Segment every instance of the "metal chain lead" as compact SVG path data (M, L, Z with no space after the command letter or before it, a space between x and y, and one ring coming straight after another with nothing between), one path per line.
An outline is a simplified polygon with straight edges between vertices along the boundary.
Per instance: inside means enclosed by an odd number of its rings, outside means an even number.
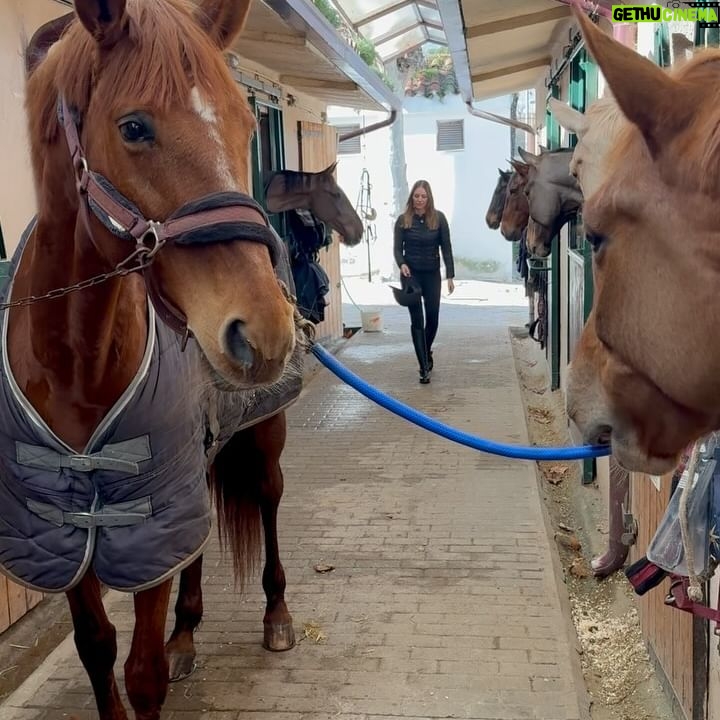
M92 277L69 286L52 290L40 296L29 296L10 302L0 304L0 311L13 307L28 305L41 301L56 298L103 283L113 278L127 275L145 268L152 263L157 252L166 242L158 238L155 232L152 230L147 233L155 238L155 244L151 247L139 244L129 256L116 265L115 270ZM127 266L131 261L139 259L136 265Z

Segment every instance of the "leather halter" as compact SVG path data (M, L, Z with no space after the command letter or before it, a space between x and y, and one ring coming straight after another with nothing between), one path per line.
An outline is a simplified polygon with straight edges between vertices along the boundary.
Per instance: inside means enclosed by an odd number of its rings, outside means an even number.
M273 268L277 262L278 243L262 208L251 196L238 192L217 192L204 196L185 204L161 222L147 219L134 203L119 192L107 178L89 169L79 135L77 114L62 97L57 112L63 126L75 173L76 186L80 200L80 210L90 234L89 215L90 211L114 236L135 242L137 248L145 249L152 258L167 243L182 245L203 245L234 240L252 241L263 244L268 248ZM163 296L154 276L145 268L143 273L148 294L156 311L163 321L186 340L190 335L185 315Z

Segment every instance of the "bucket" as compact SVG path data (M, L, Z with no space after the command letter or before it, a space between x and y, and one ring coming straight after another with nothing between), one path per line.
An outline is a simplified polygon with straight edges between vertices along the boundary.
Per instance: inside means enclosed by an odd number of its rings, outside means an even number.
M361 321L363 332L382 332L383 328L382 317L382 312L378 309L374 309L370 310L361 311Z

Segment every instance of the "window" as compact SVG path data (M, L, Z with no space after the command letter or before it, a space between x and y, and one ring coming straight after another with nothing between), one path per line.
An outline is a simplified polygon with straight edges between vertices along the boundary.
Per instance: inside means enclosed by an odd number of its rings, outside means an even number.
M697 22L695 25L695 32L694 45L697 47L716 47L720 46L720 28L714 27L706 27L704 23Z
M257 121L257 130L252 140L253 197L263 206L265 202L264 189L264 182L270 172L285 169L283 121L282 111L278 107L263 102L252 96L249 100ZM282 214L269 214L270 223L282 238L284 231L284 219Z
M654 39L654 55L656 63L661 67L669 67L671 64L670 39L669 29L666 22L656 24Z
M436 150L440 151L455 150L460 150L464 149L464 120L451 120L449 121L437 121L437 131Z
M361 136L360 135L342 142L338 142L338 155L349 155L360 154L361 150ZM338 138L344 134L360 129L360 124L352 124L350 125L338 125L336 128L338 134Z

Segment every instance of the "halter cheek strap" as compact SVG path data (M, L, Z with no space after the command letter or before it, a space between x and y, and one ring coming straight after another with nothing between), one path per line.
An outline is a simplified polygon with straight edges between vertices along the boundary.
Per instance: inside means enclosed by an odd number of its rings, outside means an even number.
M58 115L64 130L75 174L76 186L80 200L80 207L88 232L92 235L89 219L90 212L113 235L135 243L136 248L143 248L151 259L167 243L185 246L202 245L239 240L257 242L267 247L274 268L279 258L278 238L270 228L267 216L260 205L248 195L238 192L218 192L187 202L163 221L148 220L134 203L116 189L107 178L90 170L79 136L79 118L63 97L59 100ZM186 340L190 334L184 313L165 298L154 274L146 267L143 271L148 294L158 314L164 322Z

